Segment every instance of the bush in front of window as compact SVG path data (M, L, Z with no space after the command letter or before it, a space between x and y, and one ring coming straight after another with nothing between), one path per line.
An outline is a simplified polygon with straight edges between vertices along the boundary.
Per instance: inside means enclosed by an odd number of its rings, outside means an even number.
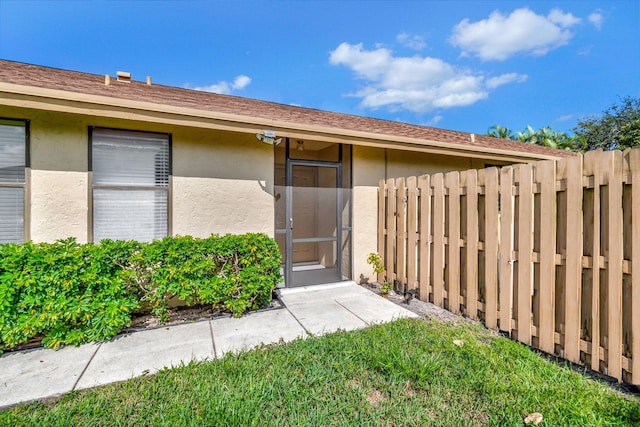
M41 337L44 346L55 348L63 344L77 344L111 338L131 323L130 313L139 307L137 297L127 289L127 285L119 273L118 264L124 263L137 246L137 242L108 242L104 245L78 244L73 238L50 243L37 243L8 244L0 245L0 350L16 346Z
M178 298L187 305L202 304L225 307L237 318L247 311L262 308L270 302L273 290L281 280L280 269L281 264L280 253L275 240L260 232L241 235L212 236L203 240L189 236L168 237L149 244L142 244L139 250L132 254L127 265L123 266L121 274L126 282L138 295L140 302L151 309L152 313L165 320L170 299Z
M38 339L47 347L57 348L61 345L85 343L110 339L130 325L132 313L146 308L166 320L169 299L177 297L187 305L208 304L228 309L234 316L266 306L271 300L272 291L280 281L280 253L274 240L264 234L213 236L203 239L186 236L157 240L150 243L104 240L98 244L79 244L73 239L60 240L54 243L40 243L6 244L0 245L0 351Z

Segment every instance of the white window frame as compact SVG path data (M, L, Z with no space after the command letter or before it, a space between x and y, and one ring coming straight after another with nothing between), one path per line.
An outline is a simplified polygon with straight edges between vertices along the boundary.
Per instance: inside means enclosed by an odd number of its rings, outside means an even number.
M24 142L24 150L25 154L24 159L24 179L21 181L4 181L0 180L0 187L5 188L23 188L23 201L22 224L23 233L22 234L22 242L30 241L30 214L29 216L30 208L29 204L30 196L30 125L30 121L26 119L20 119L0 117L0 126L8 125L1 122L15 122L17 126L23 127L25 135ZM7 243L8 241L0 240L0 243Z
M172 135L167 133L126 129L118 129L103 127L89 127L89 199L88 241L92 242L96 241L95 223L96 215L96 202L94 194L96 190L118 190L129 191L133 190L154 191L161 191L166 192L166 230L162 236L155 236L159 238L173 235L172 234ZM168 174L166 184L157 185L157 183L153 185L124 184L120 183L115 185L105 184L96 184L93 171L94 163L93 153L94 149L93 140L95 131L104 131L114 134L120 132L129 135L137 133L162 137L166 137L168 145ZM102 237L105 238L117 239L117 235L113 237ZM139 239L143 241L146 239Z

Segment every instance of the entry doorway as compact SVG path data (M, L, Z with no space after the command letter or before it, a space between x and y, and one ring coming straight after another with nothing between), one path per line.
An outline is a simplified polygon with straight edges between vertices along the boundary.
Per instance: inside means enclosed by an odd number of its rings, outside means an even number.
M296 140L293 154L290 140L286 140L286 144L276 156L275 183L276 195L276 239L281 250L286 287L292 287L328 283L333 283L351 278L351 208L350 149L346 156L341 145ZM349 159L349 165L345 168L345 159Z

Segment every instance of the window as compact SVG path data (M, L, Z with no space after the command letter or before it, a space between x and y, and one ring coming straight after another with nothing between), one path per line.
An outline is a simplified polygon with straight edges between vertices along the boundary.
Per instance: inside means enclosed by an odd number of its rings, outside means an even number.
M24 210L25 202L27 157L28 121L0 119L0 243L18 243L23 242L25 238Z
M103 239L150 241L168 235L169 176L170 172L170 135L166 134L96 128L90 128L91 147L92 195L93 242L97 242Z

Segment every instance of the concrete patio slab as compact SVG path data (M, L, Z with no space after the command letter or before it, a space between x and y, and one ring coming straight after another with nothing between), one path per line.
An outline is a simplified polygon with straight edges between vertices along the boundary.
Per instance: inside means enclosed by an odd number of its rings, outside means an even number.
M323 285L315 285L303 287L287 288L278 290L280 297L287 307L294 305L308 305L312 302L323 301L333 301L337 297L355 297L363 295L369 295L373 293L356 284L352 281L347 281L338 283Z
M367 291L369 295L364 295L349 297L344 297L336 298L336 302L350 311L370 325L388 322L401 318L412 317L416 318L420 316L398 305L379 296L372 292Z
M78 347L66 347L56 351L51 349L39 349L5 354L0 360L0 408L19 402L27 402L33 400L54 397L72 390L93 356L99 348L99 344L88 344Z
M300 322L313 334L319 334L333 332L339 329L350 330L361 328L370 324L387 322L402 317L416 317L415 314L350 281L327 285L322 285L280 290L280 296L285 305Z
M357 286L360 290L356 295L340 295L335 301L369 324L375 324L388 322L405 317L419 317L418 315L364 288ZM355 290L352 294L356 294Z
M285 302L289 310L298 321L303 325L306 330L315 335L320 335L337 331L338 330L353 330L362 328L367 326L365 322L354 314L333 300L314 300L314 304L295 304L289 305Z
M76 389L82 389L125 380L148 373L153 373L166 367L178 366L193 360L214 359L214 354L210 326L208 321L166 327L124 335L102 345L78 382Z
M284 309L279 309L249 314L239 318L223 318L212 320L211 324L217 357L220 357L226 353L249 349L264 344L278 343L281 339L286 342L308 335L288 310Z

